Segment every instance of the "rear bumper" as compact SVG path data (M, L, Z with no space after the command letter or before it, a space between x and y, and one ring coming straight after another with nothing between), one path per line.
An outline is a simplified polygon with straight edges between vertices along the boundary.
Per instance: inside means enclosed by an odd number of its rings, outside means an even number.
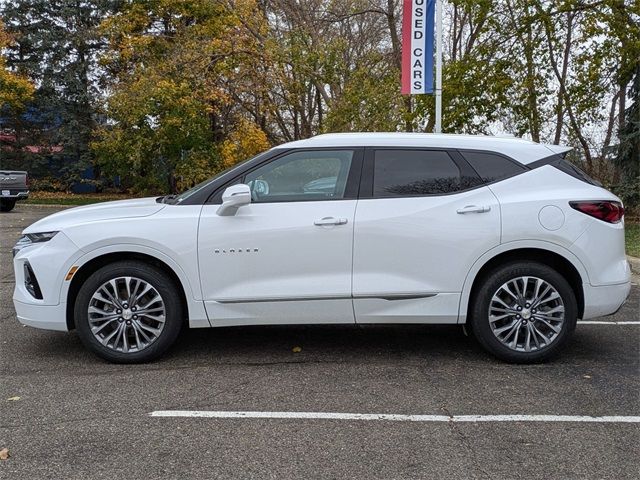
M21 324L32 327L42 329L60 331L68 331L66 320L66 303L60 303L57 305L44 305L29 303L25 303L18 301L14 296L14 304L18 320Z
M10 194L8 195L4 195L0 196L0 199L16 200L27 199L29 195L29 191L22 191L10 190Z
M613 285L599 286L595 287L587 283L583 284L585 303L584 313L582 317L583 320L600 317L613 314L619 310L626 300L629 294L631 287L630 281Z

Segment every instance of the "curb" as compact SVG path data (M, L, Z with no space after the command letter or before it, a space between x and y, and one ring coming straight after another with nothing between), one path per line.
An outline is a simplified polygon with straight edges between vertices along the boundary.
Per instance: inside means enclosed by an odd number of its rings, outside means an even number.
M640 274L640 258L635 257L627 255L627 260L628 260L631 267L631 271L635 274Z

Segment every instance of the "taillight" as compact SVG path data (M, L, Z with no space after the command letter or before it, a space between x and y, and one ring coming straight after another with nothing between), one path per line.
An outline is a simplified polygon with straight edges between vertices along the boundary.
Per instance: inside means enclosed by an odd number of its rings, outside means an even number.
M575 201L570 203L571 207L581 212L603 221L610 223L617 223L622 220L624 213L624 208L620 202L612 201Z
M25 174L25 183L27 190L29 186L29 178L28 174Z

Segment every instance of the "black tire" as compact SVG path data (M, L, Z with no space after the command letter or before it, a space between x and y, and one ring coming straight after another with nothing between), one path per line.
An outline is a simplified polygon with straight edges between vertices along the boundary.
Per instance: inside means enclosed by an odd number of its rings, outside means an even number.
M184 304L178 290L179 286L162 270L152 265L137 261L119 261L107 265L94 272L83 284L76 298L74 309L75 324L82 343L90 350L100 357L110 362L117 363L145 363L156 359L166 352L175 342L181 330L184 320ZM120 277L135 277L152 286L159 294L164 304L165 312L165 320L163 329L154 341L144 348L137 351L125 353L103 345L94 335L90 327L88 310L91 299L98 289L108 281Z
M3 212L7 212L11 211L15 207L16 201L14 200L4 200L4 199L0 201L0 211Z
M575 293L565 278L555 270L546 265L531 261L509 263L497 268L481 279L482 283L473 298L470 313L470 323L472 332L478 341L483 347L497 358L512 363L533 363L542 362L557 356L567 343L576 326L578 311ZM564 320L556 337L545 346L533 351L518 351L502 343L493 332L489 319L490 301L503 284L515 278L526 277L536 277L546 282L556 290L560 297L564 307ZM510 317L504 322L514 320ZM526 337L526 324L524 332Z

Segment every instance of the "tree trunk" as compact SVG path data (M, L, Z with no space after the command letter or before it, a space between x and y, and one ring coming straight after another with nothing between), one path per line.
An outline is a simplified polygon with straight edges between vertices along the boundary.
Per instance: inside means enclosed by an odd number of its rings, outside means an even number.
M540 142L540 120L538 112L537 98L537 94L535 86L535 67L533 55L533 43L531 25L529 24L527 28L527 33L526 42L524 48L526 61L527 77L526 81L527 95L527 101L529 109L529 125L533 142Z
M568 69L570 48L571 48L574 13L570 12L567 12L567 29L563 57L563 61L561 77L559 80L560 83L557 97L556 116L556 123L555 134L553 143L557 145L560 141L562 130L564 114L564 106L563 108L564 95L566 88L566 82Z
M618 127L618 132L620 132L624 129L626 118L625 120L626 98L626 84L622 83L621 82L618 94L619 96L619 104Z

